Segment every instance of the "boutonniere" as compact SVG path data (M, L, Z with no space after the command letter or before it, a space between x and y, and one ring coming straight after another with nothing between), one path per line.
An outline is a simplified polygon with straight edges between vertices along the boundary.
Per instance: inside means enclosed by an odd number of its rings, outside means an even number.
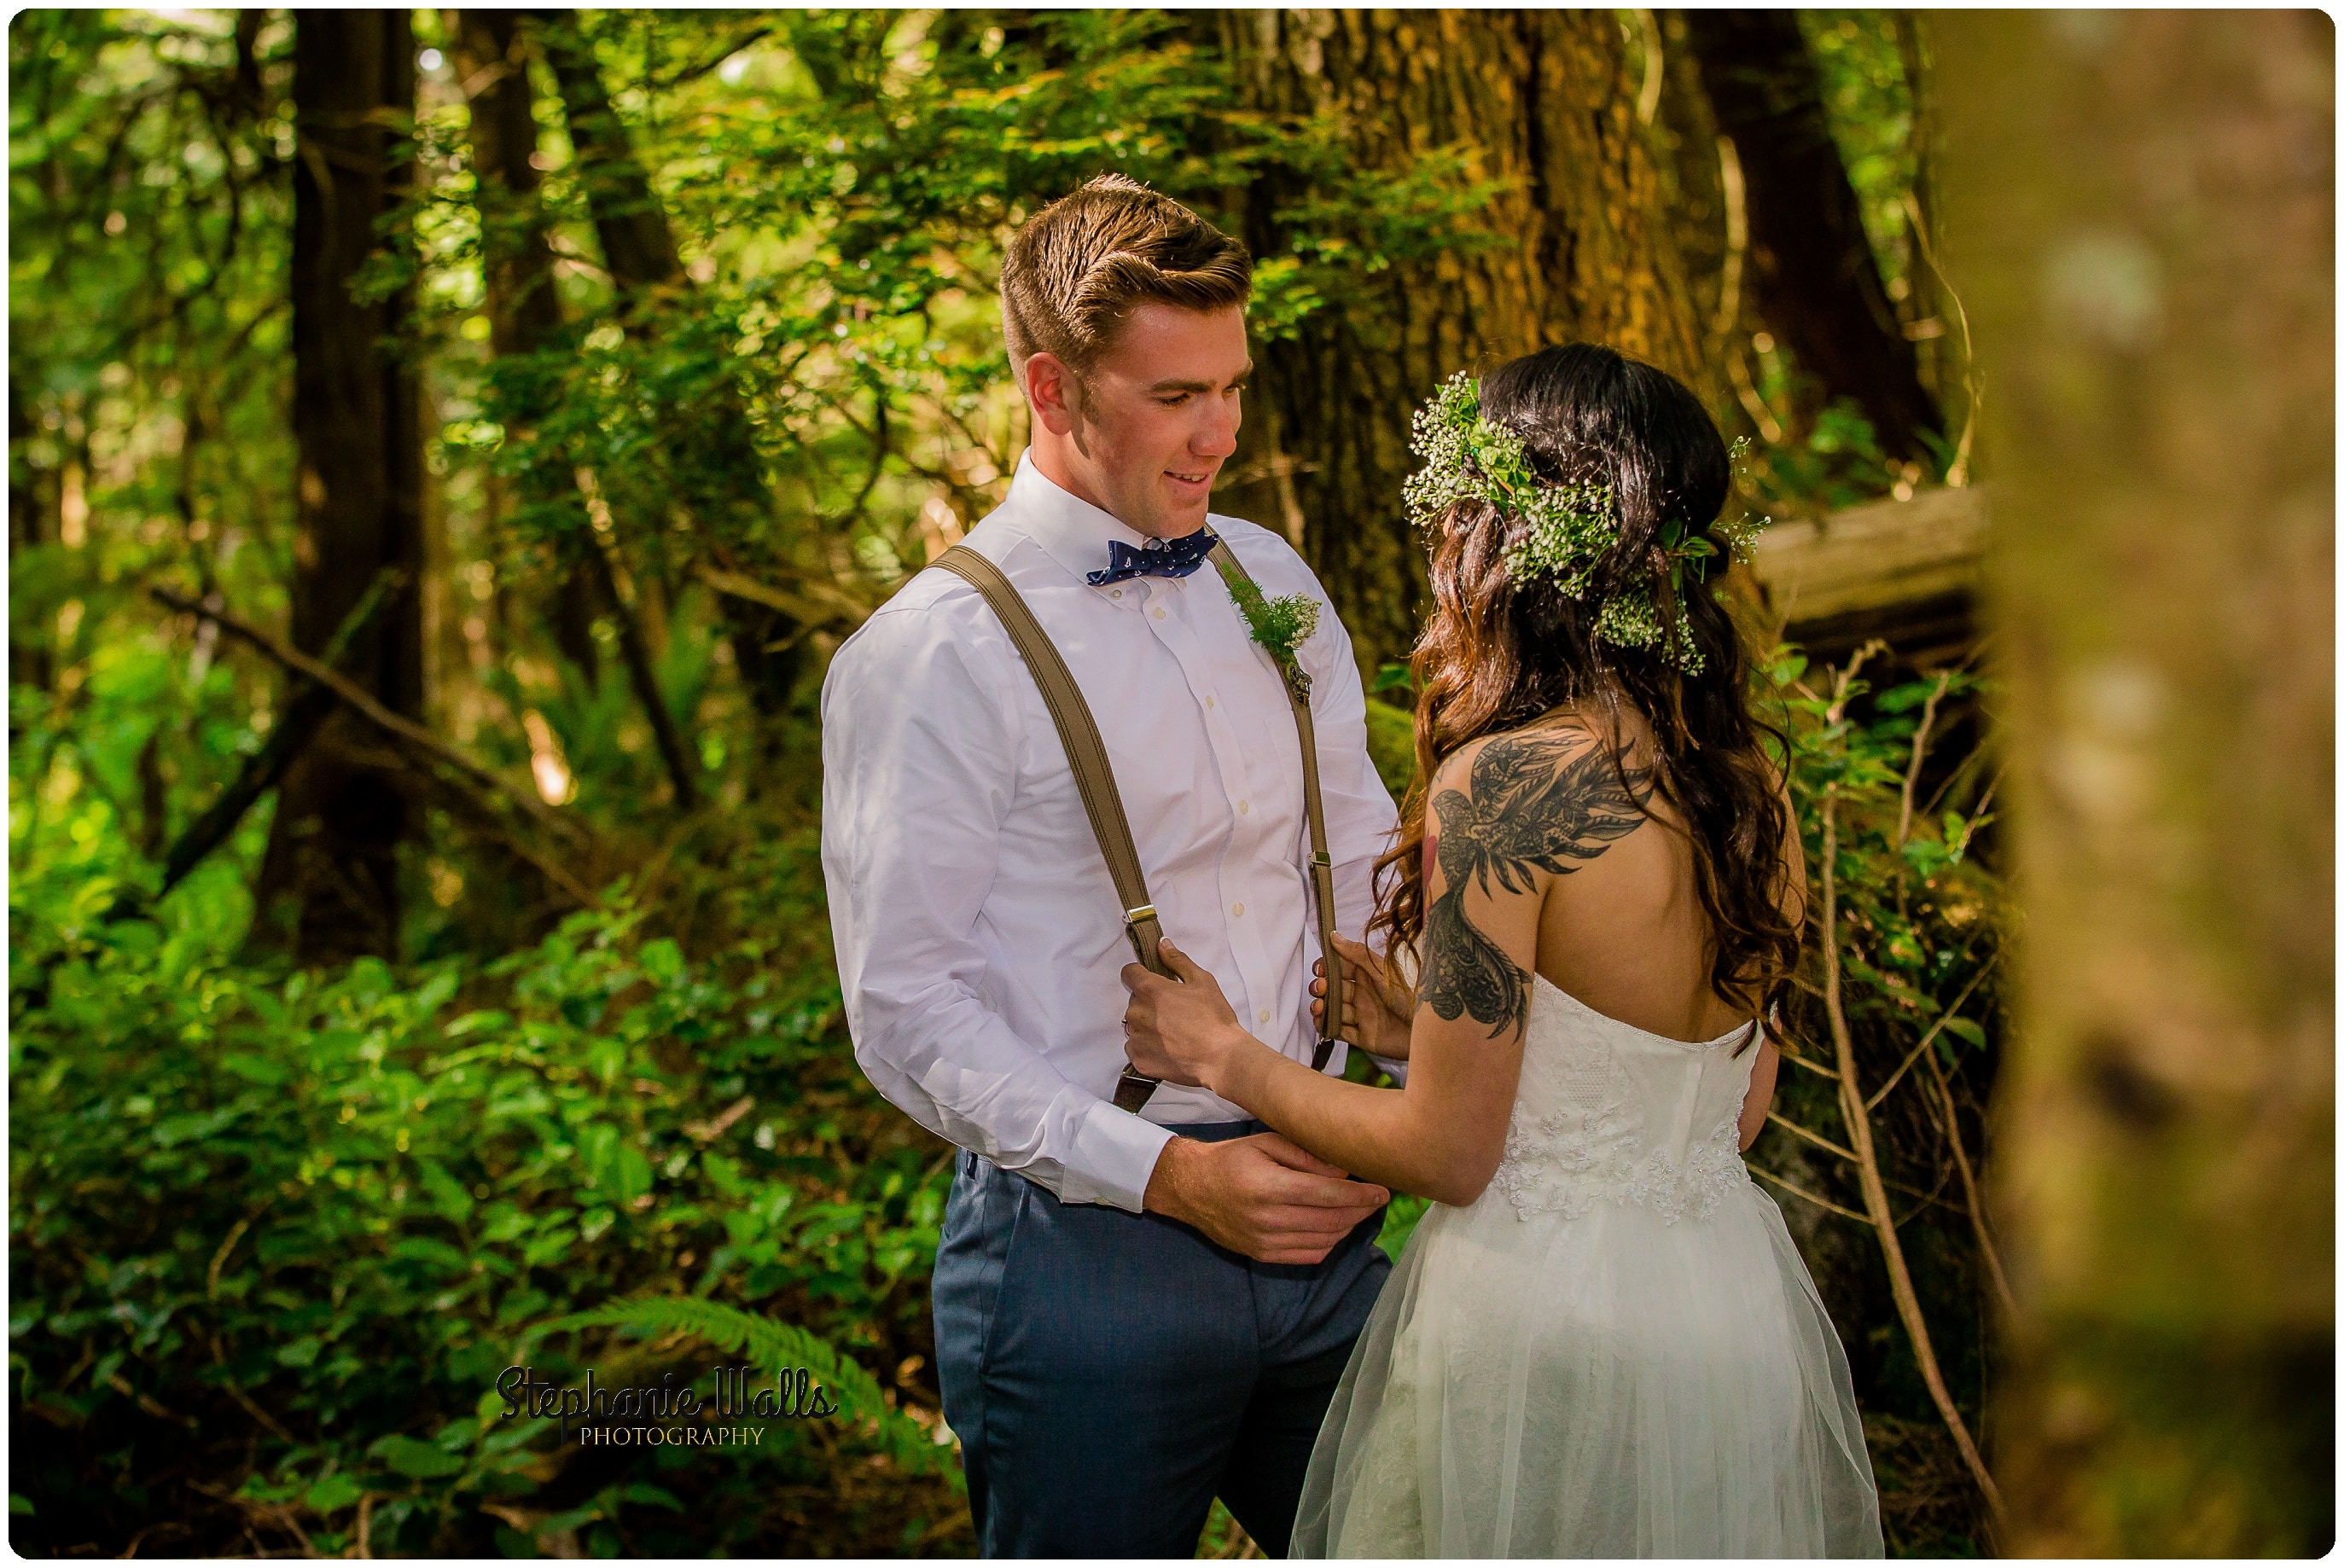
M1226 563L1216 561L1233 600L1250 628L1252 639L1267 650L1289 686L1307 702L1310 686L1309 677L1298 661L1297 648L1317 630L1320 608L1319 601L1307 593L1268 598L1255 583Z

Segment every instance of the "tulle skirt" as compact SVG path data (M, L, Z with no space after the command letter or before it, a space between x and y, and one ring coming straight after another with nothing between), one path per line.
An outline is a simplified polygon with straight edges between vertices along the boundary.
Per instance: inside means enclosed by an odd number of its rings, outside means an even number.
M1706 1219L1667 1221L1649 1206L1601 1201L1581 1215L1520 1214L1495 1191L1464 1210L1433 1205L1414 1232L1354 1350L1310 1459L1291 1547L1294 1557L1882 1556L1877 1500L1844 1352L1773 1201L1744 1179Z

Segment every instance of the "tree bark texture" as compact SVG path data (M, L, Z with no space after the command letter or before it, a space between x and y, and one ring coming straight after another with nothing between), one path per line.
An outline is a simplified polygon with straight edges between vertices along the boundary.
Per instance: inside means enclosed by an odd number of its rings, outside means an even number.
M2064 1555L2319 1555L2333 1543L2334 23L2311 12L1943 13L1933 24L1941 70L1949 276L1971 304L1982 367L1997 536L1988 572L2012 754L2012 844L2026 912L2019 1015L2000 1092L1997 1177L2022 1322L1997 1424L2019 1552Z
M1889 298L1863 224L1861 210L1825 116L1817 71L1794 12L1783 10L1692 10L1682 13L1686 36L1700 67L1719 132L1733 140L1743 173L1749 239L1748 276L1757 310L1827 396L1851 397L1871 421L1883 450L1896 457L1923 456L1920 433L1942 428L1940 412L1920 383L1915 355Z
M1357 276L1350 287L1303 320L1293 338L1257 344L1258 384L1234 471L1263 477L1232 486L1228 508L1295 530L1353 636L1363 669L1406 657L1415 642L1426 581L1425 548L1401 509L1401 483L1417 464L1409 447L1411 412L1454 370L1484 371L1540 346L1596 340L1671 370L1707 396L1697 310L1674 246L1648 130L1635 115L1641 80L1616 14L1606 11L1286 11L1222 13L1220 36L1248 107L1278 116L1332 116L1353 167L1398 173L1434 148L1461 147L1473 178L1502 182L1503 190L1475 219L1486 241ZM1278 254L1288 237L1282 209L1308 194L1291 176L1269 168L1247 191L1243 236L1258 255Z
M405 288L363 304L352 295L352 277L383 242L377 222L402 201L413 176L407 124L413 113L415 58L408 12L307 10L295 12L292 290L295 370L292 422L298 457L291 635L296 648L318 651L386 567L399 568L409 588L358 636L348 664L353 678L396 713L419 716L424 699L420 597L412 589L423 568L420 403L416 377L388 346L409 307ZM398 848L409 832L409 808L396 773L350 760L337 741L350 721L339 714L287 774L259 884L263 913L288 894L294 902L293 951L305 963L395 953L399 926Z

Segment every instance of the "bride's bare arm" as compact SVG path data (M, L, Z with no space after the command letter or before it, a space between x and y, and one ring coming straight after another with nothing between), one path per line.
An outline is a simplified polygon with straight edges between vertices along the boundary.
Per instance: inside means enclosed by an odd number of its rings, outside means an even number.
M1131 1060L1144 1071L1212 1089L1310 1151L1356 1175L1455 1205L1478 1198L1499 1164L1520 1072L1541 907L1550 884L1646 823L1639 804L1649 782L1576 727L1551 725L1491 738L1465 748L1441 764L1428 795L1436 830L1427 833L1425 954L1405 1090L1377 1089L1331 1079L1264 1045L1245 1031L1211 976L1166 944L1179 985L1127 967Z

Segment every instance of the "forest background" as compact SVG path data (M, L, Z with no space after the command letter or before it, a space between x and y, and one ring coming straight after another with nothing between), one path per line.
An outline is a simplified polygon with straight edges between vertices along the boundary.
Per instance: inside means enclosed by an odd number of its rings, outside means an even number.
M1379 767L1403 789L1423 558L1400 513L1409 411L1446 375L1567 338L1600 338L1682 376L1753 447L1735 504L1776 520L1774 554L1723 582L1759 649L1758 699L1783 727L1819 916L1783 1041L1795 1060L1751 1163L1783 1207L1851 1354L1893 1551L2318 1552L2332 1540L2332 27L2317 15L1546 12L241 12L24 11L10 28L10 1541L24 1553L959 1554L973 1547L954 1442L938 1412L925 1290L950 1155L862 1081L842 1025L819 887L814 694L837 641L1000 498L1025 437L993 298L1002 236L1047 199L1110 167L1187 199L1255 250L1257 387L1217 507L1284 530L1314 563L1361 652ZM583 1449L545 1420L500 1420L496 1375L699 1382L716 1361L812 1367L846 1407L834 1421L775 1422L754 1451ZM1858 591L1802 600L1801 563L1856 555ZM1217 1509L1201 1553L1253 1550Z

